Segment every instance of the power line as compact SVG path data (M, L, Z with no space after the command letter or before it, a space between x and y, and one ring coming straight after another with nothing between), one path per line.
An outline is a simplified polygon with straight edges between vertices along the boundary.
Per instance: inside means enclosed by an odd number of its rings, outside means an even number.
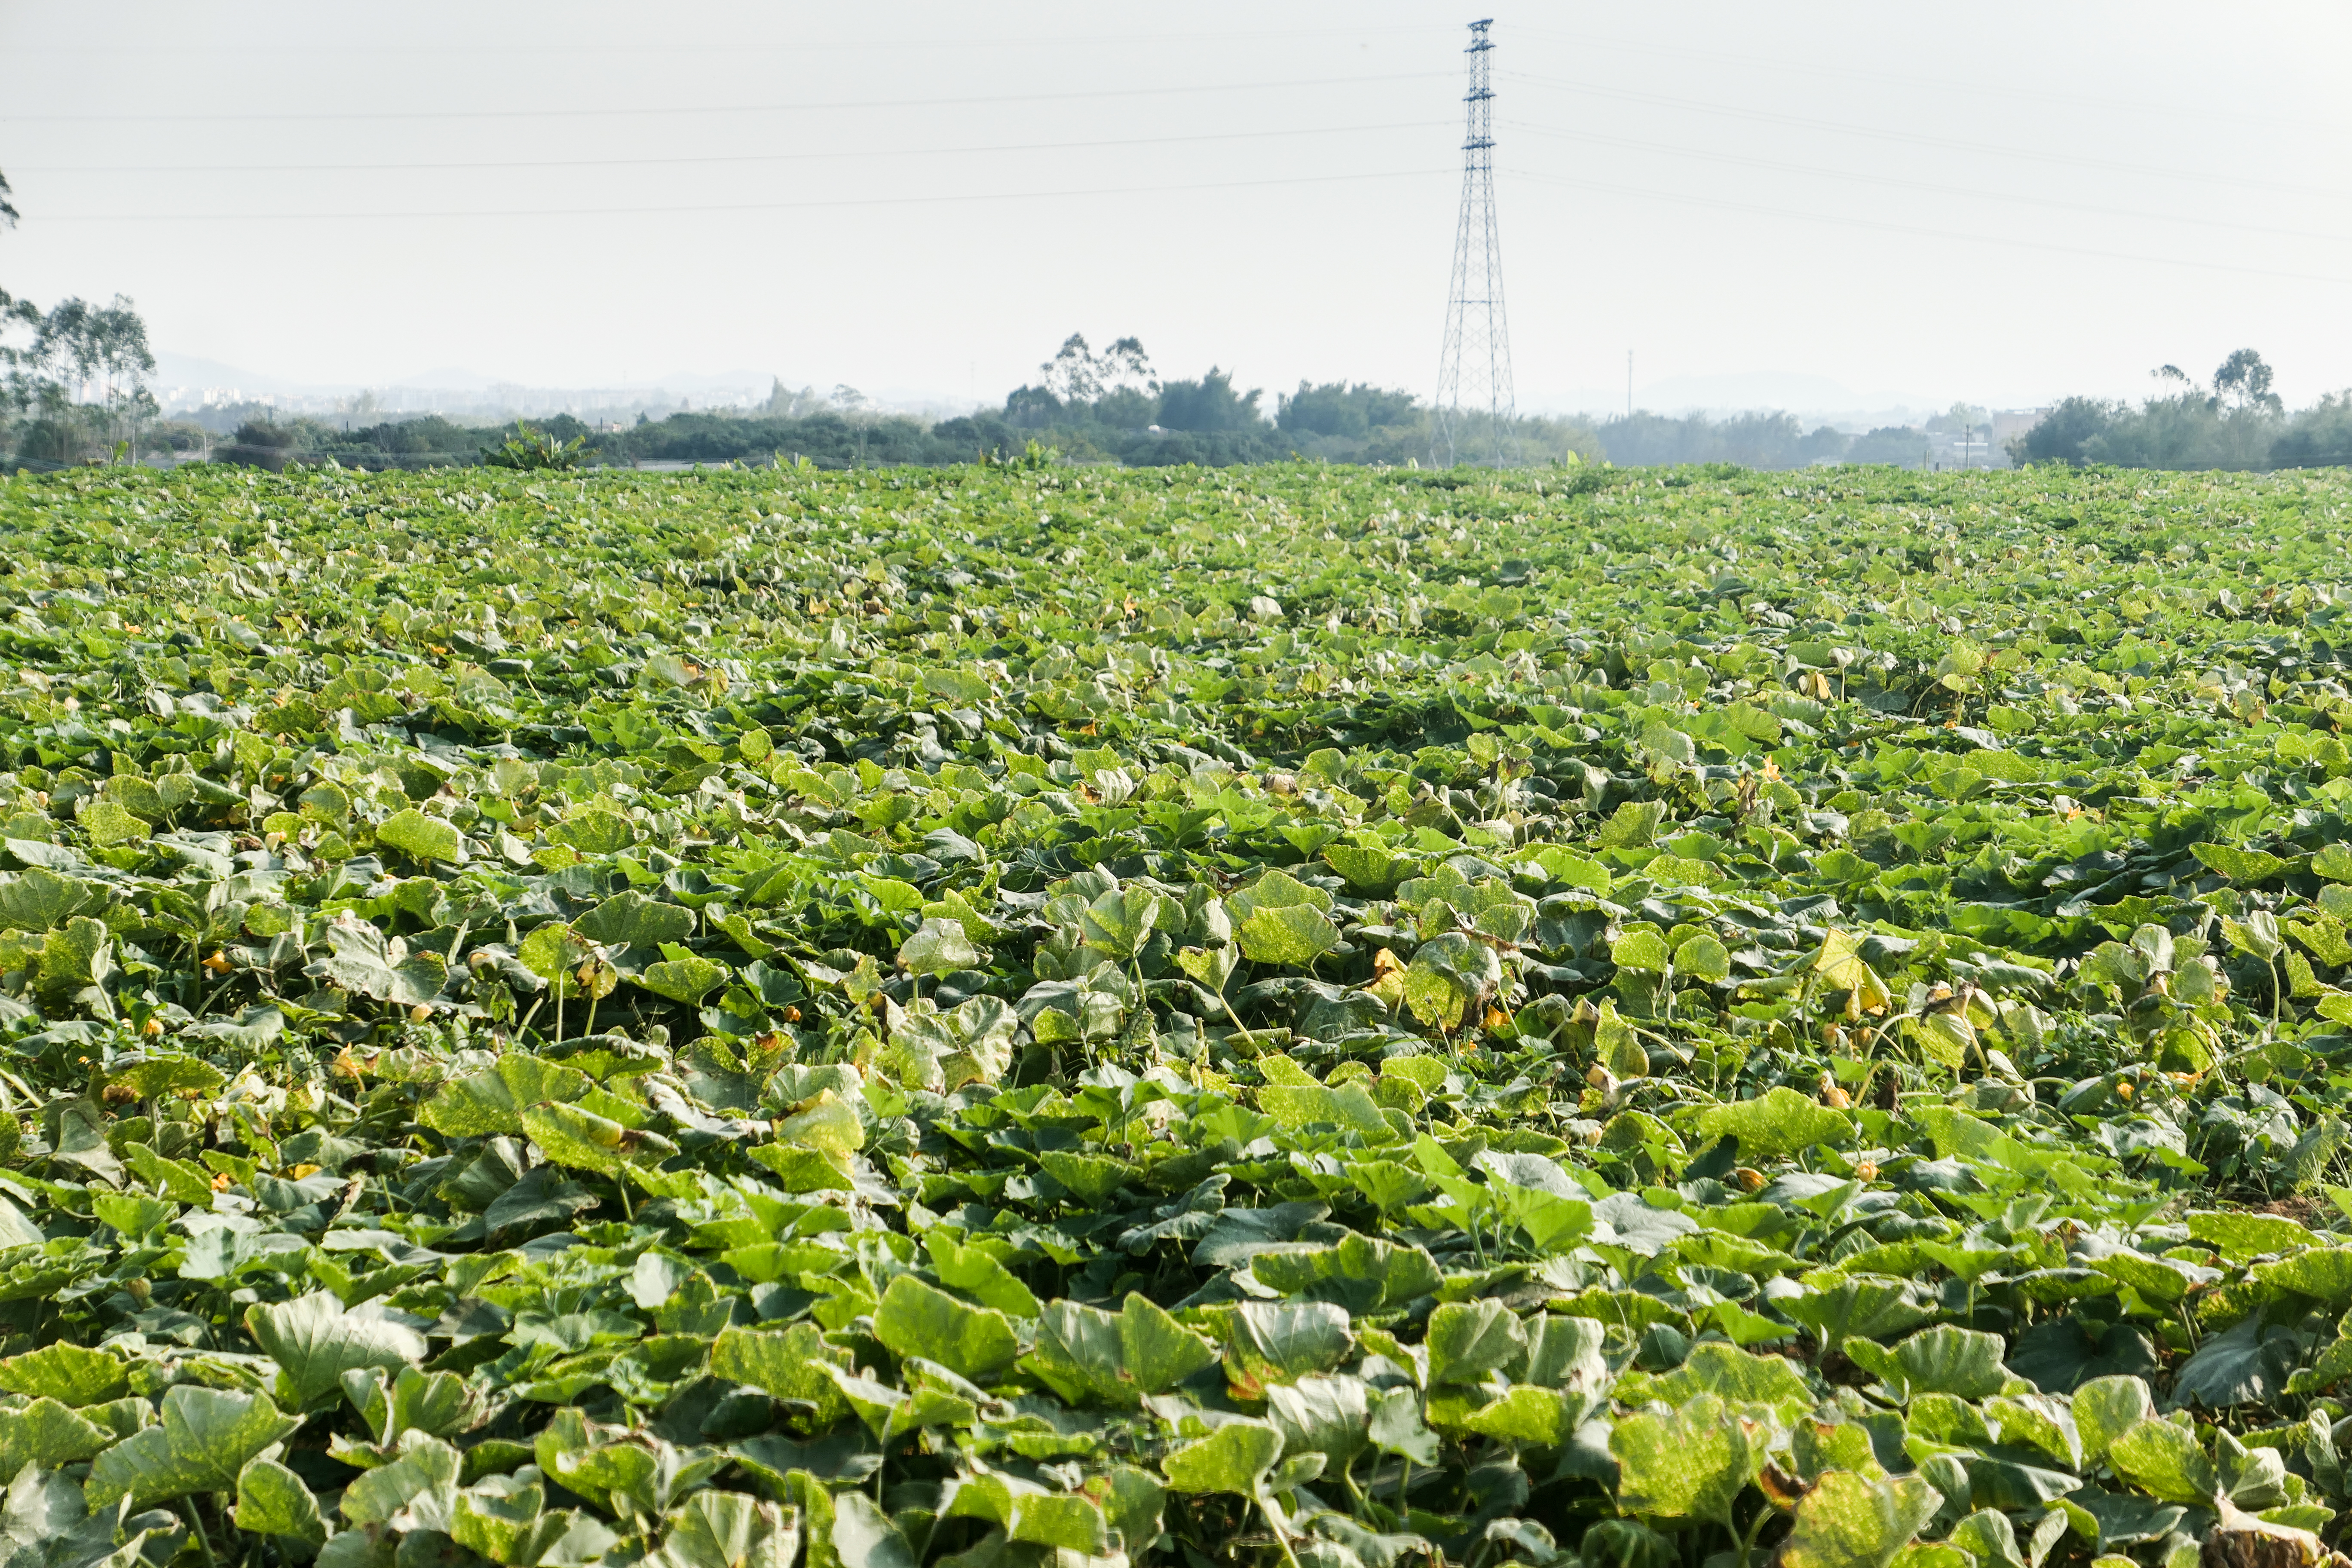
M988 47L1071 47L1136 43L1204 43L1223 48L1234 43L1304 37L1376 37L1451 31L1447 26L1425 24L1377 28L1344 27L1239 34L1206 33L914 38L892 37L883 46L872 37L760 44L730 39L715 44L563 44L535 41L506 45L467 39L463 49L468 57L506 52L544 56L722 54L728 56L886 48L893 55L914 49L969 49ZM197 50L190 42L147 45L110 45L100 49L79 44L11 44L11 55L71 54L81 58L155 55L183 58ZM326 44L266 44L240 37L219 44L220 50L242 57L273 54L320 54L331 52ZM452 51L447 45L391 45L371 42L364 46L371 56L421 54L446 59Z
M1892 73L1877 68L1851 68L1629 39L1603 35L1521 26L1519 32L1581 46L1596 44L1632 52L1723 62L1753 71L1759 68L1859 80L1883 86L1908 83L1959 93L2042 103L2057 103L2071 109L2105 109L2179 120L2184 112L2182 104L2084 96L2071 84L2063 93L1908 73ZM2194 108L2198 120L2224 119L2305 131L2334 131L2339 127L2323 122L2251 114L2200 101Z
M1819 214L1756 203L1677 194L1655 189L1514 169L1513 175L1544 184L1820 224L1827 224L1932 238L2137 263L2173 266L2225 273L2341 285L2344 278L2200 261L2182 257L2154 256L1951 230L1839 215Z
M2197 173L2181 169L2092 158L1864 126L1772 111L1737 108L1715 102L1621 89L1518 72L1507 72L1512 79L1573 91L1581 96L1644 103L1661 107L1974 153L2221 185L2309 196L2342 197L2341 190Z
M1175 136L980 145L967 143L923 148L835 150L775 153L712 154L670 157L341 163L115 165L19 165L18 175L100 174L442 172L735 164L877 156L890 157L1097 149L1427 129L1452 121L1420 121Z
M1430 79L1448 73L1415 72L1369 76L1152 88L1131 87L1062 92L925 99L845 100L633 108L288 112L245 111L136 114L0 114L0 122L18 124L379 121L488 120L541 121L561 119L655 117L968 106L1060 101L1371 84Z
M1092 197L1415 178L1453 172L1432 168L1370 173L1170 184L782 202L490 210L476 209L255 213L152 213L68 214L44 216L48 223L104 222L277 222L457 218L519 218L718 214Z
M2236 233L2263 234L2352 245L2352 237L2189 216L2087 205L2079 201L2044 198L1895 176L1874 175L1731 153L1713 153L1672 144L1508 121L1510 128L1558 139L1655 153L1738 166L1768 169L1822 178L2053 209L2074 214L2121 217L2216 228Z

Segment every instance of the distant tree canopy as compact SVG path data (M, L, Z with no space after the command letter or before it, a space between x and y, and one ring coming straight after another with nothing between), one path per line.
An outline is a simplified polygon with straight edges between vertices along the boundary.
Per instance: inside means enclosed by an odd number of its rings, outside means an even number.
M2216 369L2207 386L2170 363L2152 373L2160 391L2134 406L2123 401L2072 396L2057 404L2032 428L2009 444L2017 461L2170 469L2260 469L2352 464L2352 394L2330 395L2310 408L2290 416L2273 387L2273 373L2258 351L2236 350Z
M71 297L46 311L0 292L0 426L13 425L18 459L51 463L77 462L119 447L126 457L137 442L140 429L157 416L158 408L146 384L155 367L144 323L131 300L119 295L102 307Z
M1757 468L1786 468L1846 456L1850 438L1827 426L1808 433L1792 416L1780 412L1740 414L1717 422L1703 415L1671 416L1641 411L1601 423L1596 432L1611 460L1624 466L1719 462ZM1915 462L1922 444L1915 444L1910 456Z
M1412 421L1416 400L1411 393L1374 387L1369 384L1335 383L1313 386L1302 380L1296 393L1278 397L1276 423L1279 429L1334 437L1363 437L1371 429L1406 425Z
M1166 428L1192 432L1243 431L1261 428L1265 423L1257 406L1262 392L1256 389L1239 395L1233 388L1231 374L1213 366L1198 381L1168 381L1160 384L1158 423Z

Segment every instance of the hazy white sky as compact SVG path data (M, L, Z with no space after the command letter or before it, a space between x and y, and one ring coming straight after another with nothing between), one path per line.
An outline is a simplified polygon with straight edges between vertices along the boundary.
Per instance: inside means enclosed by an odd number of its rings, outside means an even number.
M641 384L672 372L773 371L790 381L998 397L1072 332L1139 335L1165 374L1228 366L1246 386L1355 377L1427 392L1434 378L1458 193L1464 23L1485 11L1387 1L1192 5L412 3L394 6L0 0L0 159L25 221L0 239L0 286L45 304L64 294L134 296L159 346L300 380L383 384L448 366L542 384ZM2264 352L2291 403L2352 383L2351 9L2339 4L1990 1L1949 7L1801 1L1496 5L1497 186L1521 403L1621 399L1629 348L1641 383L1760 370L1831 378L1854 390L2024 405L2075 391L2133 394L2164 361L2202 375L2241 344Z

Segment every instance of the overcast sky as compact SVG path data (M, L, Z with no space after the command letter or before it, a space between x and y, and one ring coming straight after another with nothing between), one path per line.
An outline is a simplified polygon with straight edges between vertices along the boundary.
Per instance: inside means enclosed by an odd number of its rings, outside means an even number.
M1459 190L1464 23L1481 12L1389 1L1190 5L408 3L392 6L0 0L0 159L25 219L0 238L0 286L27 298L133 296L159 347L315 383L388 383L452 367L545 385L641 384L677 372L772 371L790 381L998 398L1071 333L1140 336L1164 374L1225 365L1247 386L1353 377L1428 392L1434 380ZM1502 243L1521 404L1622 400L1629 349L1639 386L1745 373L1823 377L1854 391L2018 405L2079 391L2132 395L2167 361L2201 376L2242 344L2265 353L2291 403L2352 383L2351 8L2339 4L1985 3L1953 7L1709 0L1527 5L1493 11Z

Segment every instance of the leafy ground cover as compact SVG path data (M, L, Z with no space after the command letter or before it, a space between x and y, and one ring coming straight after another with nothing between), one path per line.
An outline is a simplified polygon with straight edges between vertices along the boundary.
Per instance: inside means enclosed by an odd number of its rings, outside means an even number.
M958 1568L1130 1563L1733 1565L2322 1563L2339 1526L2352 1279L2343 1106L2352 1087L2352 767L2344 476L1416 474L1289 466L1217 473L981 469L634 476L88 471L0 483L0 1472L11 1568L221 1564Z

